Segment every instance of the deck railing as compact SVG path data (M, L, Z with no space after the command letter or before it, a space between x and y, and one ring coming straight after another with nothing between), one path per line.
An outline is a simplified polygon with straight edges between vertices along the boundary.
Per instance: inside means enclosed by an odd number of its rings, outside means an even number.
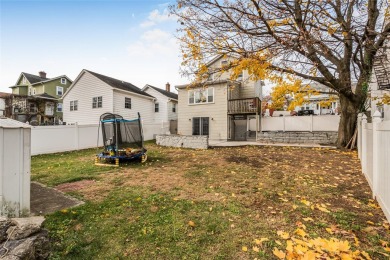
M260 113L261 103L260 99L257 97L253 97L255 98L237 99L228 100L228 114L253 114Z

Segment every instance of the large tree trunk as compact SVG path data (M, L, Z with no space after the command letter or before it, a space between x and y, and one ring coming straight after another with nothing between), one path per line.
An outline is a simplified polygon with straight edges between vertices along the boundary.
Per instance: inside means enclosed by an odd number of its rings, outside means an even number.
M345 147L351 139L354 133L355 129L360 106L360 102L351 100L340 93L340 103L341 115L338 133L337 148Z

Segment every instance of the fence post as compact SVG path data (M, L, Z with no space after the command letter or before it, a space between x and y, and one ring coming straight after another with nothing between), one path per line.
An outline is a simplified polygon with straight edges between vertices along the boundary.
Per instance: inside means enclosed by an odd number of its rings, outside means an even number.
M363 113L362 120L362 147L361 158L362 170L365 175L367 173L366 169L367 159L367 131L366 127L367 121L367 116L364 114Z
M381 113L377 110L376 110L372 117L372 123L373 143L372 155L373 157L372 161L373 167L373 197L374 199L377 193L378 181L378 174L379 174L378 170L379 160L380 140L380 134L378 130L379 123L382 121L381 118Z
M357 139L358 155L359 159L362 160L362 129L362 119L363 113L359 113L358 116L357 122L358 132L358 141Z
M285 115L283 115L283 131L284 133L286 128L285 125Z
M75 124L75 143L76 141L75 146L76 150L79 150L79 127L77 121Z
M310 130L310 132L313 132L313 122L314 124L313 119L313 115L310 115L311 119Z

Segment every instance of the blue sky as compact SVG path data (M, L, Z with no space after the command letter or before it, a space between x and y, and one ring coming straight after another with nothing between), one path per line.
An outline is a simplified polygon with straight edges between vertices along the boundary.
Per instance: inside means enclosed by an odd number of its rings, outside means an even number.
M175 2L155 0L96 0L72 1L68 0L24 1L0 0L0 91L10 92L9 86L14 85L21 71L36 74L43 69L49 78L65 74L74 80L82 69L87 69L129 82L141 88L146 84L164 88L166 82L176 85L186 83L187 79L181 77L179 71L181 59L178 43L174 36L177 25L175 18L168 15L168 5Z

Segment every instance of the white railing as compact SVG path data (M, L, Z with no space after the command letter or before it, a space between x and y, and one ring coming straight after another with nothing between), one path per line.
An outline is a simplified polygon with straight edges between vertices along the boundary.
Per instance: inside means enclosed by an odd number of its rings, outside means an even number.
M367 117L364 115L359 115L358 120L358 153L361 161L362 171L369 183L373 193L373 197L376 198L387 218L390 222L390 191L388 187L390 187L390 121L382 121L380 114L377 110L373 117L372 123L367 123Z
M83 149L92 148L97 147L98 137L98 124L88 125L75 125L38 126L32 128L31 135L31 153L32 155L53 153ZM155 139L155 135L162 134L169 134L169 122L162 122L160 123L143 123L143 133L145 141ZM99 129L99 146L102 146L102 138L101 129Z
M269 117L262 117L261 122L261 131L302 131L306 132L321 131L338 131L340 116L336 115L323 115L315 116L312 115L308 116L291 116Z

